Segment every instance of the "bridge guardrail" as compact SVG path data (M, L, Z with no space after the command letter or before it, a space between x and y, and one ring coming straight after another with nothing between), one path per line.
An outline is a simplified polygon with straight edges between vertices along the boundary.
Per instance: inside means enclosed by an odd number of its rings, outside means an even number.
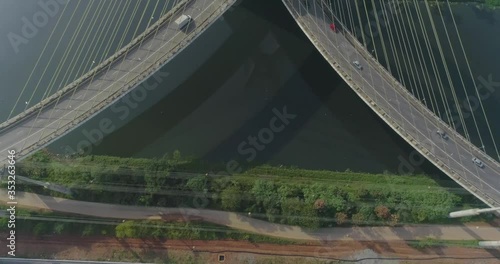
M348 39L358 52L362 53L366 59L372 63L375 63L377 68L381 68L385 79L389 78L388 82L396 84L399 91L404 93L410 98L409 103L413 104L418 109L422 109L429 115L434 117L428 120L432 122L437 126L446 127L453 135L470 148L475 151L477 155L484 159L486 159L498 167L500 167L500 164L463 137L462 135L453 129L450 125L446 123L433 112L429 109L412 94L393 76L387 72L383 66L370 54L364 49L362 44L348 31L346 31L348 35ZM447 170L449 175L455 175L451 176L456 180L465 182L461 185L465 184L468 185L467 189L479 194L490 202L489 203L495 206L499 204L499 203L486 193L482 191L464 177L460 175L443 162L440 164L431 160L435 165L444 169ZM416 148L418 148L422 151L427 152L426 156L430 156L436 161L440 161L431 151L419 144L414 144ZM400 125L398 128L406 132ZM411 136L415 142L419 142L412 136ZM469 187L475 187L473 191ZM481 182L483 180L478 178ZM395 124L398 124L394 121Z
M440 126L445 127L449 130L459 139L464 143L473 149L479 155L483 158L490 161L498 167L500 167L500 163L482 151L476 146L466 139L459 133L447 123L445 122L433 112L429 109L419 100L405 88L401 84L399 81L389 74L384 70L384 78L391 78L391 83L395 83L398 88L408 96L412 98L411 103L422 109L427 112L427 114L431 115L435 118L430 119L435 122L438 122ZM370 58L372 62L378 64L377 67L385 68L372 56L366 50L357 48L358 51L365 54L365 58ZM353 36L349 34L349 38L354 46L362 46L362 44ZM354 38L354 41L351 39Z
M434 117L432 120L434 122L438 122L439 126L444 127L451 131L453 135L471 148L479 155L484 159L488 160L494 164L498 167L500 167L500 163L484 152L468 140L464 138L464 136L456 131L455 129L445 122L433 112L429 109L419 100L405 88L401 84L399 81L389 74L384 70L384 78L390 78L393 83L397 84L397 87L408 96L412 98L411 103L422 109ZM371 58L372 62L378 64L377 67L381 67L381 68L385 69L378 61L365 50L361 49L357 49L358 51L363 53ZM355 41L358 45L362 45L356 38ZM350 38L355 38L351 35L349 35Z
M48 144L55 139L69 132L74 127L84 120L95 114L110 103L117 99L134 87L144 79L144 77L152 74L167 61L171 57L181 50L184 45L195 38L204 31L215 21L214 16L223 13L237 1L235 0L226 0L221 3L220 9L219 7L209 16L193 31L188 34L183 40L188 40L186 43L180 42L173 47L174 52L169 52L160 57L153 63L126 84L123 85L124 88L118 90L97 104L92 108L82 113L72 121L67 123L63 126L58 128L55 132L47 135L37 142L32 144L18 152L18 157L22 157L26 153L32 152ZM185 0L188 2L193 0Z
M72 90L82 86L88 81L92 79L96 76L102 73L102 71L116 63L123 57L126 56L129 51L132 50L158 28L164 26L165 23L182 8L183 8L194 0L182 0L170 11L165 14L165 15L152 25L144 32L135 38L128 44L110 57L85 74L62 89L38 103L12 118L7 120L0 125L0 134L7 130L14 125L18 124L43 108L57 102L57 100L69 94Z
M465 177L460 175L439 159L430 151L419 143L414 137L409 134L391 117L381 108L360 88L347 78L348 74L339 67L334 67L338 71L342 71L341 77L347 82L356 87L356 91L366 103L370 105L373 101L372 108L374 107L378 115L388 123L392 128L425 156L434 164L443 170L447 171L449 175L455 179L458 183L471 192L476 194L483 201L491 206L497 206L500 204L489 195L472 184ZM450 127L419 101L392 76L388 75L389 78L395 83L398 90L403 92L413 100L407 100L411 103L418 109L418 105L414 103L420 104L422 109L423 109L434 117L430 120L433 120ZM381 67L383 70L385 78L387 74L384 67L376 60L364 49L359 50L359 47L363 47L360 42L348 32L348 36L355 39L353 43L348 39L355 48L364 55L365 58L371 58L372 62L376 63L377 67ZM452 129L453 132L456 133L460 140L465 142L468 147L472 145L474 150L479 151L479 149L465 139L457 132ZM324 46L312 36L309 37L318 46ZM295 9L296 15L293 17L299 22L300 13ZM318 47L321 54L322 53L327 53L326 49L321 49ZM299 23L304 27L309 27L304 23ZM491 158L489 159L495 164L499 164ZM327 58L326 54L322 54ZM412 141L417 142L412 144ZM339 65L334 62L331 63Z
M453 131L455 136L457 137L464 143L473 149L482 158L489 161L498 167L500 167L500 161L496 160L483 151L466 139L459 133L452 128L449 124L445 122L433 112L429 109L419 100L405 88L401 84L396 78L390 74L387 74L384 67L369 53L368 53L366 49L362 48L363 46L356 37L352 36L350 32L346 30L350 41L357 49L360 53L361 52L365 54L365 58L369 58L378 65L376 66L384 68L384 77L387 77L391 79L393 83L396 83L399 89L404 92L409 96L415 99L409 102L413 104L418 104L422 108L429 114L435 117L435 121L439 122L440 125L447 128L449 130ZM326 14L335 17L335 19L341 23L343 28L346 29L345 25L342 24L339 19L332 14ZM318 1L324 1L322 0L315 0Z
M453 129L450 125L445 122L429 109L403 86L396 78L387 72L385 68L370 54L364 49L362 44L348 31L347 31L351 44L356 47L357 51L363 54L365 58L371 58L371 63L375 63L377 68L381 68L385 79L389 78L388 82L394 83L399 90L399 91L404 93L410 98L409 103L413 104L418 109L423 109L427 114L433 116L429 120L437 126L446 127L457 138L466 145L484 160L488 160L498 167L500 167L500 163L492 158L469 141L465 139L462 135ZM482 191L469 181L468 182L467 177L460 175L443 162L441 164L437 164L437 162L432 162L439 167L445 167L449 175L454 175L455 180L462 181L467 185L469 190L473 187L475 189L473 192L482 194L479 196L481 196L488 200L493 206L499 205L499 203L486 193ZM416 147L428 153L427 155L432 157L437 161L441 161L433 153L419 144ZM481 181L483 179L477 178ZM418 141L414 138L417 143Z
M365 54L364 58L370 58L372 62L376 63L378 67L384 69L384 77L387 77L393 81L391 82L397 84L398 88L409 96L413 98L410 103L414 104L418 104L420 108L424 109L427 113L435 117L434 121L437 121L441 125L454 132L454 135L467 145L472 148L483 158L490 161L498 167L500 167L500 161L496 160L466 139L459 133L429 109L419 100L412 94L393 76L386 71L384 66L379 63L364 47L362 43L348 31L346 26L333 14L327 14L324 9L322 10L327 16L335 18L337 22L341 24L344 31L348 34L347 36L352 45L356 47L357 51ZM323 2L323 0L316 0L316 2L320 1Z
M388 82L396 84L396 86L399 90L403 92L412 99L408 101L417 108L423 109L428 114L435 117L429 120L432 122L438 122L438 124L434 123L437 126L446 127L450 131L452 131L452 134L476 153L478 157L480 156L483 160L487 160L498 167L500 167L500 162L494 159L485 152L482 151L476 146L466 139L459 133L429 109L419 100L412 94L393 76L387 72L384 66L379 63L364 47L357 38L352 35L347 29L345 25L333 14L327 14L325 10L321 10L328 16L336 19L342 26L347 35L346 37L356 49L359 52L365 54L364 58L372 62L370 63L375 63L377 68L382 68L383 76ZM323 0L316 0L316 2L320 1L323 2ZM389 77L390 81L386 79Z

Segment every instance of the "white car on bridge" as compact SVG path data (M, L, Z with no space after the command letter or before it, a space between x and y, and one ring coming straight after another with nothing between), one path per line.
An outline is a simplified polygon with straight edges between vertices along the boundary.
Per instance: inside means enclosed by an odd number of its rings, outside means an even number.
M446 134L447 133L441 130L437 130L436 132L441 138L446 140L448 139L448 135Z
M479 159L475 157L473 157L472 160L476 166L481 167L479 168L484 168L484 163Z
M360 70L364 69L363 68L359 62L359 61L356 60L352 62L355 67Z

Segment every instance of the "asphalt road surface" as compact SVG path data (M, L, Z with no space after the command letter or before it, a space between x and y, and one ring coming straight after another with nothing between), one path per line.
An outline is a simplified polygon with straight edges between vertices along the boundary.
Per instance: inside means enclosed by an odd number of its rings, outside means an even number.
M397 227L375 227L323 228L316 230L310 230L298 227L271 223L235 213L205 209L189 208L174 208L131 206L113 204L86 202L53 197L23 192L16 192L16 198L17 206L23 208L48 210L92 217L125 220L156 220L177 218L178 219L198 219L208 222L244 231L270 236L290 239L314 241L394 241L423 239L429 237L446 240L497 240L500 236L500 228L485 226L477 227L473 226L427 225L417 225ZM8 200L7 190L0 190L0 203L7 204Z
M469 143L461 136L442 121L410 94L353 38L340 32L336 33L330 29L330 20L324 15L321 7L317 1L307 1L311 4L308 10L300 0L282 0L302 28L332 66L374 111L399 134L422 154L445 173L490 206L500 206L500 164ZM485 168L480 168L472 162L472 157L477 157L483 161ZM445 131L449 136L448 140L443 139L435 132L439 130ZM353 65L353 61L358 61L363 68L359 69Z
M112 104L110 98L116 100L120 98L113 98L114 94L125 88L129 91L142 82L140 81L131 87L128 83L135 79L144 80L153 74L154 70L144 74L143 71L158 63L159 58L170 53L169 60L190 43L184 41L186 34L190 34L195 29L215 21L223 12L219 13L219 16L211 17L218 10L222 10L234 4L235 0L192 0L181 13L190 15L194 21L183 31L178 30L173 22L167 24L159 29L157 33L147 39L138 47L128 52L124 58L118 60L104 72L93 77L90 82L86 82L75 90L58 99L56 103L45 107L40 111L35 111L19 122L7 127L0 132L0 168L7 163L8 150L16 150L18 159L24 157L56 139L90 118L99 112L87 115L100 104L105 105L99 111ZM101 130L109 129L109 124L101 124ZM26 150L29 146L36 146L37 148ZM171 21L175 20L179 14L175 14ZM121 96L127 94L122 92Z

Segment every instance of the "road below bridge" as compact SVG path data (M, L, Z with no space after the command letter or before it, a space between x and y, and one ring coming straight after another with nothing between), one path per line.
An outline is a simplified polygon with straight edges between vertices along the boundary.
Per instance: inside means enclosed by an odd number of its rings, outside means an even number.
M500 229L492 226L486 226L476 227L464 225L418 225L391 227L345 227L323 228L312 230L295 226L272 223L250 217L237 213L207 209L187 208L177 208L130 206L114 204L87 202L47 196L24 192L16 192L17 207L39 210L51 211L102 218L124 220L168 220L173 218L184 219L196 219L248 232L269 236L290 239L310 241L404 241L431 238L446 240L494 240L500 238ZM0 190L0 203L5 204L10 201L6 190ZM116 224L115 221L109 224Z

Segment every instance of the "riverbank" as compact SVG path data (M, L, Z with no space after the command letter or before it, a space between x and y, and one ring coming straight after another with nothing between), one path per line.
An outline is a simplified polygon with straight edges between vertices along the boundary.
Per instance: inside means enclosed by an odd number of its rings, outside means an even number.
M463 221L477 220L480 218L465 218L458 220L452 220L447 217L449 212L466 208L483 206L475 198L456 185L452 180L437 180L425 175L372 174L347 171L342 172L309 170L291 167L256 164L245 166L236 166L237 162L228 164L218 163L208 163L194 158L184 157L178 152L165 156L161 159L138 159L101 156L91 156L68 158L59 158L46 152L40 152L20 164L20 175L30 175L32 179L59 184L71 188L74 194L71 198L36 186L28 186L25 190L84 201L143 206L178 207L190 207L251 214L255 218L270 222L312 228L339 226L392 226L416 223L459 223ZM491 217L487 215L480 219Z
M500 232L497 228L498 224L483 224L439 225L419 224L389 227L380 226L350 227L340 227L313 229L296 226L272 223L236 213L206 209L179 207L173 208L118 205L106 203L94 203L54 197L25 192L17 192L17 207L26 208L37 211L51 211L56 212L60 215L49 215L33 218L37 220L49 220L72 223L92 223L97 230L96 225L117 226L109 235L115 234L118 238L134 237L145 238L174 238L203 239L210 240L220 238L219 234L213 237L214 232L221 232L222 237L229 239L240 238L240 235L251 234L263 236L260 242L271 241L276 239L293 240L316 243L320 242L352 240L357 241L403 241L432 239L436 241L453 240L493 240L500 236ZM6 204L9 200L6 191L0 190L0 202ZM32 232L36 235L44 235L38 232L41 224L36 224ZM97 233L88 231L81 234L87 236ZM21 221L15 223L21 226Z

